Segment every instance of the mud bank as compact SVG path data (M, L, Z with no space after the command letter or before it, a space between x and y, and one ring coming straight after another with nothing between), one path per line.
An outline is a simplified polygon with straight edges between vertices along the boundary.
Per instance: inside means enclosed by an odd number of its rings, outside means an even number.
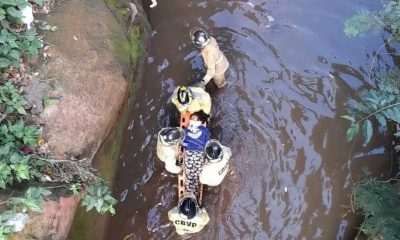
M148 33L144 16L138 4L135 15L135 19L131 21L131 10L129 5L122 6L117 9L106 5L102 0L70 0L62 2L46 19L52 26L57 26L58 30L47 35L44 40L49 46L46 50L46 54L50 57L50 61L39 69L39 81L33 81L33 89L40 89L39 98L57 99L51 105L45 107L39 114L39 121L43 126L46 145L45 151L53 152L56 158L61 159L67 157L94 159L92 163L98 170L102 177L111 182L113 178L115 165L119 157L120 140L123 135L123 128L126 124L126 113L130 106L137 83L141 79L142 58ZM21 233L12 237L16 239L66 239L70 230L79 201L79 197L63 195L50 198L43 203L44 210L42 215L32 216L32 220ZM89 231L80 220L86 221L88 216L98 218L97 213L84 214L82 210L78 209L78 215L83 217L76 218L74 226L79 226L78 230L73 232L69 238L73 240L76 233L77 238L82 239L83 232Z

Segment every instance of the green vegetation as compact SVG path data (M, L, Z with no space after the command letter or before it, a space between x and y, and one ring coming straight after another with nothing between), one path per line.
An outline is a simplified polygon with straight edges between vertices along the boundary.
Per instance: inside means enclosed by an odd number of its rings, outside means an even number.
M375 180L367 180L367 181L357 184L353 190L355 197L355 204L358 208L362 208L364 210L365 220L361 227L361 231L368 236L372 236L376 239L384 239L391 240L400 239L400 199L398 194L394 188L393 185L387 182L382 182Z
M42 210L41 204L43 197L49 195L50 191L40 187L30 187L25 193L22 197L13 197L6 201L7 205L10 209L5 211L0 214L0 240L6 240L8 234L21 230L29 218L27 214L28 210L36 212L41 212Z
M114 206L117 202L111 195L110 190L105 182L94 174L94 171L85 160L60 160L52 159L47 156L40 156L36 149L42 131L39 126L28 123L26 108L27 102L14 85L1 78L3 84L0 88L0 189L7 189L17 182L22 184L37 182L50 178L52 181L64 183L60 187L66 187L74 194L82 195L81 205L88 211L94 208L101 214L108 213L115 214ZM42 46L42 41L37 38L37 33L35 27L28 30L22 25L22 9L26 7L28 3L24 0L0 0L0 72L5 72L11 68L18 68L23 60L38 54L39 50ZM5 201L0 204L7 204L7 209L0 213L0 240L7 239L8 234L22 230L29 217L27 211L42 212L42 198L51 194L50 188L38 187L29 187L22 196L16 197L11 196ZM33 0L32 3L43 4L43 0Z
M112 7L116 6L116 4L120 1L118 0L105 0L105 2L110 6L114 6Z
M373 135L373 124L378 125L381 129L386 130L389 124L400 124L400 93L399 88L400 80L399 69L395 68L387 72L377 80L377 88L364 91L360 94L360 101L354 104L348 108L348 114L342 117L352 122L347 131L347 140L352 141L362 132L365 146L369 143ZM391 240L400 239L400 200L398 191L391 182L395 179L390 179L385 182L370 178L358 183L353 187L354 201L356 207L363 209L365 220L360 229L362 233L373 239ZM375 33L384 30L390 34L381 49L386 45L397 45L400 41L400 0L384 0L382 9L377 11L371 12L366 11L360 12L346 21L344 31L348 37L355 37L362 36L367 33ZM400 137L400 132L396 131L395 137Z
M129 37L130 55L131 59L133 64L136 64L139 56L142 54L142 50L140 38L140 28L137 26L133 26L130 31Z
M129 14L129 10L125 8L119 8L116 10L118 14L124 17L127 17Z
M397 72L392 71L387 74L382 76L377 82L377 89L366 90L361 93L361 101L354 104L347 109L349 114L342 117L352 122L347 132L347 140L352 141L357 136L361 128L364 138L364 147L370 142L373 134L372 121L374 118L382 128L386 129L388 122L393 121L400 124L400 90L399 92L400 76ZM400 137L400 131L395 135Z
M0 104L4 104L0 107L6 108L4 109L0 109L7 114L8 114L12 113L16 111L20 114L26 114L24 107L27 103L23 97L19 95L18 90L10 83L6 83L4 86L0 87Z
M47 196L51 194L51 192L41 187L32 187L27 190L23 196L24 197L14 197L9 199L11 200L8 200L8 205L12 206L12 210L20 212L25 213L29 210L31 210L37 212L42 212L42 208L41 203L43 199L44 196Z
M117 202L114 198L110 196L109 188L108 187L106 183L102 182L101 181L98 185L94 185L90 186L89 187L86 193L83 197L82 202L82 206L86 206L86 211L90 211L94 207L99 213L103 214L107 212L110 212L111 214L115 214L115 210L113 207Z
M141 43L141 32L139 27L137 26L132 26L132 27L128 35L128 40L124 39L115 39L114 42L114 48L119 57L121 57L124 61L126 58L129 62L129 58L131 59L132 65L136 65L139 57L141 56L144 50Z
M25 31L21 26L22 22L22 17L21 9L23 9L29 4L24 0L0 0L0 23L1 27L0 36L0 70L2 71L6 70L10 66L18 68L22 57L28 58L38 54L38 50L43 46L42 41L37 38L37 33L35 27ZM42 4L42 1L37 0L36 3Z
M115 215L115 210L113 207L116 203L106 183L92 173L90 168L80 162L76 163L73 161L64 160L59 163L55 160L42 158L34 154L30 154L36 147L38 139L41 134L41 129L35 125L26 125L23 117L27 113L15 107L12 108L13 111L7 111L9 105L3 104L1 110L8 113L5 118L0 121L0 188L4 189L16 182L39 181L42 177L49 176L61 182L69 184L64 186L69 188L74 194L82 194L82 206L86 206L86 210L88 211L94 208L101 214L108 212ZM21 213L25 213L29 210L41 212L41 204L43 196L48 196L51 192L43 188L31 188L27 189L23 197L14 197L7 200L6 202L10 209L0 214L0 239L6 239L5 236L17 229L10 224L16 216L21 216ZM12 94L8 96L7 101L14 103L21 102L26 103L25 99L18 93L12 85L7 84L3 88L11 89ZM80 175L75 172L59 172L56 170L62 168L76 168ZM26 104L20 104L19 107Z
M356 15L346 20L345 23L344 33L349 37L358 37L370 32L377 33L383 30L387 30L394 38L398 42L400 42L400 1L388 0L383 0L383 9L376 11L371 12L367 11L361 11Z

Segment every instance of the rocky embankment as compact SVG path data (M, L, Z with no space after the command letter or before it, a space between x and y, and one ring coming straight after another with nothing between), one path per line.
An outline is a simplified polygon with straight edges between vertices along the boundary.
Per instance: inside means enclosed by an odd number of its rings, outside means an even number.
M43 134L44 144L40 146L40 151L50 153L55 159L86 158L92 160L113 127L120 114L129 94L134 76L136 64L132 64L132 57L137 57L138 45L135 41L140 41L143 47L143 38L132 39L130 28L142 29L142 21L133 21L131 14L144 13L139 4L138 9L132 8L133 4L123 3L119 8L119 19L125 20L128 27L122 27L111 10L114 6L108 6L101 0L69 0L56 3L55 10L44 19L52 26L58 26L56 31L47 33L44 40L47 46L42 52L48 61L39 67L37 76L33 77L31 85L27 89L26 97L33 107L32 112L36 114L37 120L43 127ZM13 239L66 239L79 201L79 197L60 194L47 199L43 204L44 210L41 215L32 215L30 222L23 231L13 237ZM107 162L115 159L106 159Z

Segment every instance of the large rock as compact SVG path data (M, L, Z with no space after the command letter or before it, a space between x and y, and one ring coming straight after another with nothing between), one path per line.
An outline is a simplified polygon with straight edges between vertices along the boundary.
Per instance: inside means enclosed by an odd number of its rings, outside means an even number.
M69 0L62 3L48 19L49 23L57 26L59 30L48 34L44 40L51 47L47 50L47 55L51 56L50 61L39 70L40 83L45 82L51 89L28 90L27 96L31 96L31 103L35 105L41 103L40 99L44 93L51 99L53 104L45 108L40 114L39 120L43 127L46 144L58 159L66 156L85 157L91 159L111 129L126 98L128 88L124 75L124 71L129 68L129 51L123 56L115 54L121 50L113 47L120 45L124 46L128 43L124 32L102 0ZM58 197L46 200L43 204L44 210L42 214L31 214L31 220L22 232L14 235L11 239L66 239L80 198L73 196L71 197Z
M74 216L77 205L79 202L79 197L75 196L68 197L64 197L60 196L55 200L51 200L43 201L43 214L30 214L30 222L25 226L24 230L12 236L11 239L38 239L59 240L66 239Z
M44 127L45 137L51 150L60 158L66 154L80 157L83 156L91 158L108 133L117 116L125 98L127 88L127 84L124 78L123 71L126 67L120 57L115 54L115 42L122 42L125 35L110 12L102 1L90 1L71 0L64 3L48 21L53 25L58 26L58 30L44 39L52 45L49 52L52 58L48 64L44 66L41 72L42 79L48 79L55 89L49 94L51 98L56 98L58 103L51 105L44 110L40 117Z

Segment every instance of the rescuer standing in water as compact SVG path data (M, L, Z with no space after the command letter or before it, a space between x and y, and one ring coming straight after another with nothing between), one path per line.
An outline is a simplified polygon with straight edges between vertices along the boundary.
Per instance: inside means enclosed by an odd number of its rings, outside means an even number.
M203 59L206 70L207 68L206 74L203 78L201 82L204 86L212 79L219 88L224 87L227 82L225 77L225 73L229 66L229 62L226 57L219 48L218 44L214 38L201 28L193 28L190 33L191 39L194 44L197 48L201 49L201 55Z

